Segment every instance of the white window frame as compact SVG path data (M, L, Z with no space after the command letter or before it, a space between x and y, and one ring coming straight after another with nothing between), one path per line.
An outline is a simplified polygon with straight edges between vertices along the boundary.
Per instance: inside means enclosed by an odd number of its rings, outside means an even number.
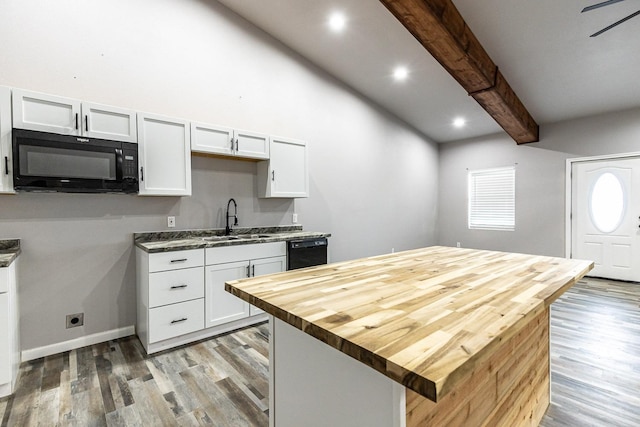
M468 171L468 228L482 230L515 231L515 166Z

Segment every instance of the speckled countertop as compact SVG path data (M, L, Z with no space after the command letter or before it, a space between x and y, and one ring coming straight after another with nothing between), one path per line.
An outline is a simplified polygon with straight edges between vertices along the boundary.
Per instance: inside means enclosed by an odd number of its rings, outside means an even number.
M0 240L0 268L7 267L17 258L21 251L20 246L20 239L9 239L7 240Z
M236 227L230 236L224 236L224 229L188 230L166 232L134 233L134 242L136 246L150 253L166 252L183 250L238 245L284 241L310 238L331 237L330 233L303 231L301 226L276 226L272 227Z

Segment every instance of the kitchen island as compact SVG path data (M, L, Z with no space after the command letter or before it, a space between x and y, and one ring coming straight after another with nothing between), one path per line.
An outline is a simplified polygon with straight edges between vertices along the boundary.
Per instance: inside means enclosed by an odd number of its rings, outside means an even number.
M549 403L549 322L550 304L594 267L592 262L539 256L445 247L426 248L309 268L227 283L226 290L271 314L270 368L271 372L270 419L272 426L285 427L298 425L315 426L537 425Z

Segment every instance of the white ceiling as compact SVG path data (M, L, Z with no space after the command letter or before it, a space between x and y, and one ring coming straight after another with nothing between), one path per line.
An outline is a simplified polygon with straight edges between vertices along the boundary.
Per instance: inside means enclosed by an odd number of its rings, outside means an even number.
M597 37L591 38L590 34L640 9L640 0L628 0L586 13L580 13L582 8L603 0L453 0L467 23L539 125L575 118L627 109L640 106L640 15ZM444 142L501 132L500 128L385 8L378 0L217 0L226 6L437 142ZM347 28L340 34L332 33L327 26L328 15L333 11L341 11L348 17ZM390 77L396 65L405 65L411 71L407 81L397 82ZM458 116L466 117L468 124L464 129L455 129L450 123Z

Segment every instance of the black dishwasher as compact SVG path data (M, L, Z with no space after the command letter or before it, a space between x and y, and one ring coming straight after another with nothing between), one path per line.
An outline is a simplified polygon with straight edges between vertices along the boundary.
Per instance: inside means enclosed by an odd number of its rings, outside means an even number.
M287 241L287 270L292 270L307 267L319 265L327 263L327 251L328 243L327 238L324 237L320 238L313 238Z

